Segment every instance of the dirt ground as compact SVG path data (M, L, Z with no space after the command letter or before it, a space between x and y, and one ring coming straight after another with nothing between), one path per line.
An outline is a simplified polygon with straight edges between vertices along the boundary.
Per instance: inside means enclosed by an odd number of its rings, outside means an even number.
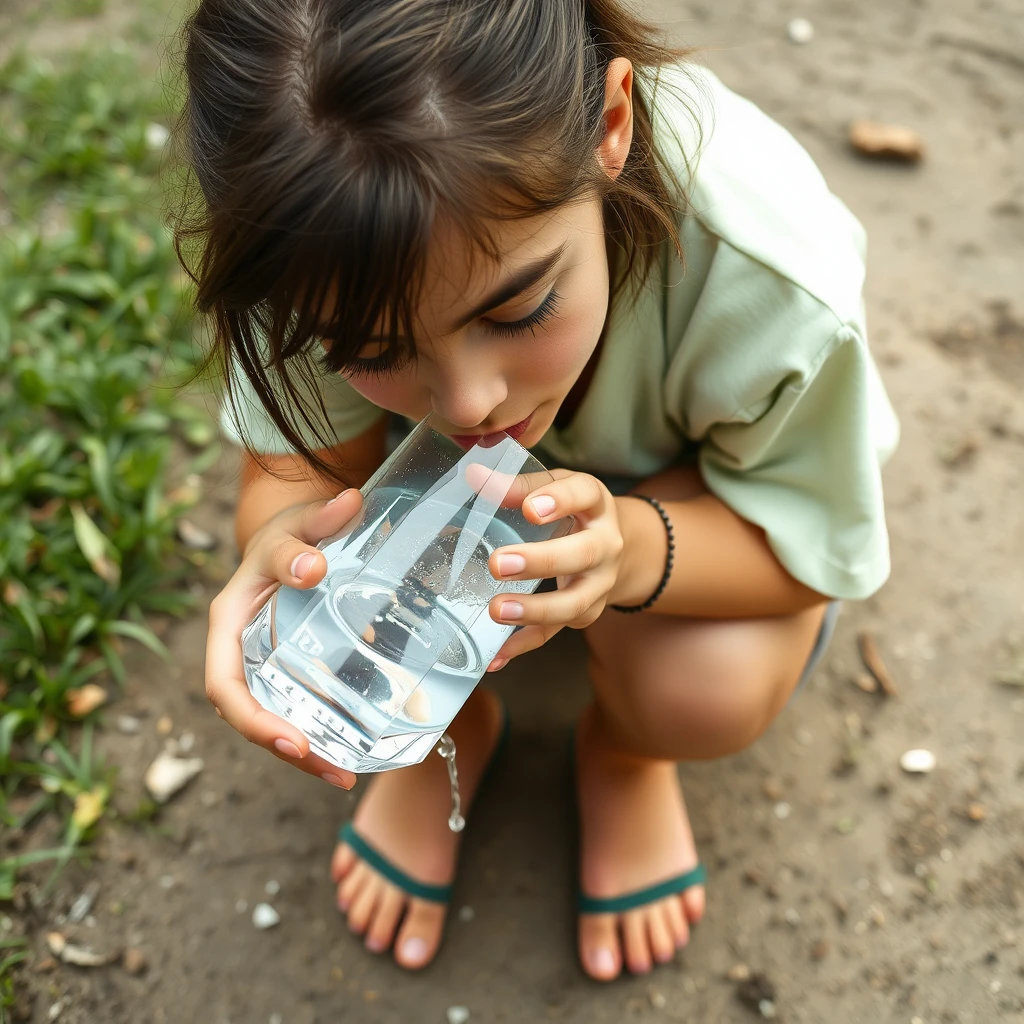
M248 746L214 716L202 693L203 621L200 617L170 628L174 668L142 659L104 734L103 748L121 768L118 807L130 811L142 795L141 775L164 743L155 723L169 715L174 739L190 732L206 770L148 827L107 827L91 870L70 868L47 905L23 915L45 957L43 934L55 927L98 950L141 949L149 966L135 976L119 966L26 971L34 1022L73 1024L288 1024L444 1022L450 1006L468 1007L471 1022L753 1021L762 1015L730 973L740 964L770 980L778 1022L1024 1023L1024 686L1024 656L1024 101L1024 2L1020 0L804 0L719 0L714 4L663 2L656 11L682 40L703 45L710 67L794 132L869 231L868 301L873 345L904 428L903 443L886 472L893 557L892 580L876 598L845 609L834 643L811 685L752 749L719 762L681 766L699 847L710 871L709 914L678 963L603 987L584 978L574 953L572 814L567 779L566 730L587 695L581 644L569 634L499 675L514 725L508 754L467 832L447 939L435 965L415 977L365 953L334 908L327 868L335 830L356 802ZM924 133L929 153L917 168L866 162L846 145L846 125L858 115L904 123ZM889 700L858 689L857 632L873 632L900 692ZM229 548L232 485L227 469L211 486L201 514ZM61 916L91 879L99 886L92 919L68 926ZM898 768L901 753L919 746L937 754L935 773L911 777ZM253 927L251 909L262 900L276 907L281 924L264 932ZM788 19L809 17L816 37L801 47L786 39ZM139 716L143 728L131 736L115 728L118 714Z

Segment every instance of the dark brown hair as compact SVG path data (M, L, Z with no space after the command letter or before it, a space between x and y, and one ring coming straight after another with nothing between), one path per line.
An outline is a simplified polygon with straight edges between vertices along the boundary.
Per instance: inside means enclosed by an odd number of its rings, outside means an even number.
M645 278L667 239L678 251L682 190L656 148L648 103L659 68L686 55L661 43L655 30L633 16L619 0L203 0L183 28L188 93L181 126L193 178L202 192L198 216L183 219L178 230L179 250L198 287L197 306L213 318L214 358L224 369L231 401L231 373L243 372L288 443L323 474L338 473L313 453L336 443L322 407L312 410L297 395L319 372L343 370L381 324L392 347L414 336L413 321L431 229L442 212L493 258L485 221L547 212L591 192L602 197L614 299ZM634 68L634 136L629 158L614 181L601 169L595 153L602 137L606 69L614 57L627 57ZM333 342L317 367L318 337ZM303 429L318 440L312 448L303 440ZM328 296L334 316L322 323Z

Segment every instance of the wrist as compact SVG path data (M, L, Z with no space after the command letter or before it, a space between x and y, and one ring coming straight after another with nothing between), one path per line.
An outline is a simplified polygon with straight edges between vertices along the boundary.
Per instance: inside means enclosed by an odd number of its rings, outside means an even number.
M668 554L668 538L664 523L657 509L646 501L630 496L622 496L615 499L620 531L623 539L623 547L620 557L618 578L608 597L608 604L629 607L639 606L648 601L662 583Z

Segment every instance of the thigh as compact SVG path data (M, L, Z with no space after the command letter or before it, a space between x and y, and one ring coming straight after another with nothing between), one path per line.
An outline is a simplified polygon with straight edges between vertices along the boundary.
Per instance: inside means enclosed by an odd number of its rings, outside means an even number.
M717 757L744 748L760 735L783 708L802 677L822 629L828 601L794 614L753 619L689 619L648 613L633 615L608 610L585 633L590 653L590 673L596 697L606 718L627 747L649 756L677 759ZM666 500L688 500L706 491L695 466L663 473L644 482L635 490Z

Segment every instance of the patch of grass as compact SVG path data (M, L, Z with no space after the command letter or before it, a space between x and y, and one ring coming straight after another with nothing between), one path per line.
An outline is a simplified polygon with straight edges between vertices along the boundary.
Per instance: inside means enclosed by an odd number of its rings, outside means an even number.
M14 1005L15 999L13 969L19 964L26 959L29 954L28 941L20 937L2 937L0 941L0 1024L6 1024L8 1017L7 1010Z
M186 289L161 212L163 187L157 177L167 140L168 109L161 89L126 50L93 50L52 63L18 55L0 68L0 386L0 825L24 830L43 814L57 812L64 821L63 846L0 860L0 901L10 896L16 872L29 863L53 860L58 868L94 833L108 805L114 775L94 757L92 726L79 721L99 701L80 703L87 687L124 682L123 645L130 641L167 654L145 619L148 613L180 614L191 605L181 586L191 561L174 537L176 520L198 497L195 486L171 484L203 466L208 450L190 460L180 453L208 448L214 436L210 423L176 389L196 369Z

